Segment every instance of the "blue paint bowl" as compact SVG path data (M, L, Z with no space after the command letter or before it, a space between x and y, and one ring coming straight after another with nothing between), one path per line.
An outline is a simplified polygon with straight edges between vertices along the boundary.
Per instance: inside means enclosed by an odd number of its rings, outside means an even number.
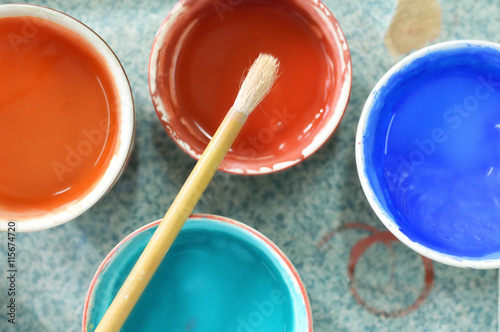
M418 51L399 62L379 81L366 102L359 123L356 141L356 160L361 184L371 206L384 225L402 242L422 255L448 265L471 268L500 268L500 44L468 40L441 43Z
M254 229L231 219L210 215L193 215L188 220L123 327L121 331L173 331L211 332L215 331L260 332L297 332L312 331L312 314L306 291L298 274L290 262L275 244ZM83 331L93 332L100 320L159 224L158 221L143 227L128 236L111 251L101 264L92 281L86 299L83 316Z

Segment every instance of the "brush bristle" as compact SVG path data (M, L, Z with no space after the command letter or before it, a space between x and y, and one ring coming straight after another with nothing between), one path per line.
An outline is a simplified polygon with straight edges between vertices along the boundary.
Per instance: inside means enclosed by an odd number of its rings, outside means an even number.
M236 111L247 116L251 113L270 91L277 77L279 65L278 59L271 55L261 53L249 70L241 86L240 90L233 106Z

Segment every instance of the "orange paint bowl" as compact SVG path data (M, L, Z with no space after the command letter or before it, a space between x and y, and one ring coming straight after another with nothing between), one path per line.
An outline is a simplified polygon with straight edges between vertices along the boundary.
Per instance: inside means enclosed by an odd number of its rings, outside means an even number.
M0 85L4 93L0 98L0 155L10 157L3 159L0 168L0 232L15 227L18 232L37 231L54 227L74 219L89 209L108 192L120 177L130 156L133 145L135 129L135 116L132 93L126 74L115 54L99 36L84 24L65 14L45 7L13 4L0 6L0 34L4 37L0 55L0 76L9 74L9 85L4 81Z
M172 10L159 29L151 51L149 70L150 91L157 114L169 135L185 152L195 159L199 158L235 99L244 73L260 53L270 53L280 60L280 75L271 92L251 115L219 169L230 173L247 175L272 173L293 166L313 154L327 141L341 121L349 99L352 81L352 65L348 46L339 24L324 4L316 0L251 0L247 1L191 0L182 0Z

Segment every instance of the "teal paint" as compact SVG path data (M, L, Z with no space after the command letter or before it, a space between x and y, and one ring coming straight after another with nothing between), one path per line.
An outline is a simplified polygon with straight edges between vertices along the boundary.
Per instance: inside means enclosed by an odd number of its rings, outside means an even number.
M259 332L272 332L303 331L306 310L297 287L289 276L281 260L270 254L266 244L234 225L214 220L203 219L188 221L181 232L123 327L121 331L171 331L212 332L216 331ZM87 327L89 331L93 330L116 294L157 227L153 227L135 236L118 249L101 273L96 283L89 306ZM300 312L304 318L300 318Z

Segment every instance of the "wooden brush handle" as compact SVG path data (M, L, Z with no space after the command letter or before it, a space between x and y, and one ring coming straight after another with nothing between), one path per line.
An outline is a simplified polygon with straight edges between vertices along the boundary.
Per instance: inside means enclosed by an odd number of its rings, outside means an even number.
M146 247L97 327L96 332L117 332L121 328L165 256L187 219L191 213L244 124L248 116L231 109L227 115L196 165Z

